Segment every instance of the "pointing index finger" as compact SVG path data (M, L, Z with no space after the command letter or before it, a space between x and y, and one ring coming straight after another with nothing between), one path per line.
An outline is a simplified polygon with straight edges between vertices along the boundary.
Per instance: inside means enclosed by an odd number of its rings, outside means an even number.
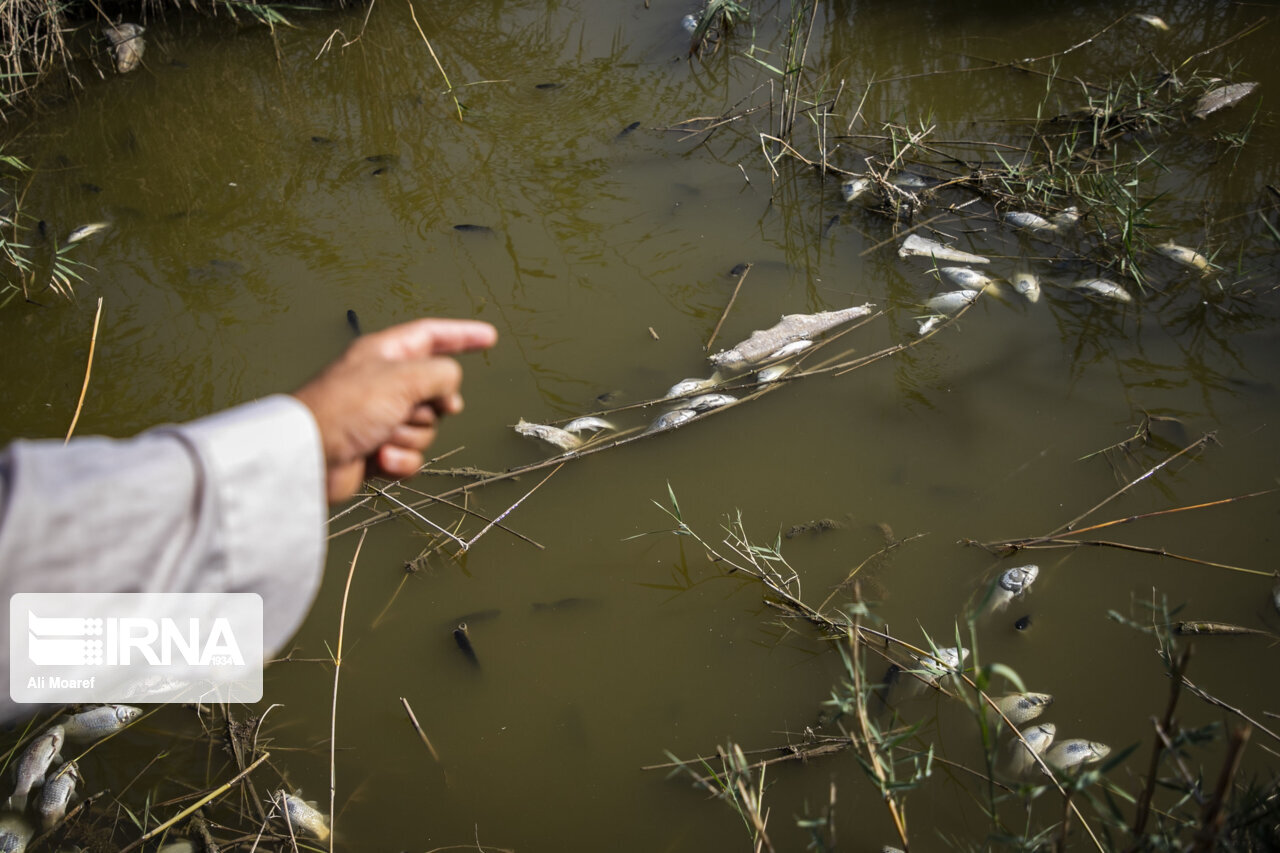
M497 330L490 324L482 321L452 319L426 318L394 326L366 336L363 340L377 347L383 357L394 360L406 360L485 349L493 346L497 339Z

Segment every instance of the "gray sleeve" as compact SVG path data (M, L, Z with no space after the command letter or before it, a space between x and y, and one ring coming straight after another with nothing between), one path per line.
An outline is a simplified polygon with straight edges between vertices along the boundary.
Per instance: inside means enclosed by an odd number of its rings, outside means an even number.
M16 441L0 457L0 609L7 624L10 595L21 592L255 592L263 597L263 649L270 658L298 629L319 587L325 551L324 467L318 430L307 407L291 396L277 395L182 425L160 427L126 440L79 438L67 445L54 441ZM0 633L0 717L9 718L22 713L8 698L9 632L7 625Z

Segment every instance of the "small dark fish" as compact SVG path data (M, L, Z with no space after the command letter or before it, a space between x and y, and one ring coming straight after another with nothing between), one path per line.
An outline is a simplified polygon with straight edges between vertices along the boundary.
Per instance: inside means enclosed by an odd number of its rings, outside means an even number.
M833 226L834 227L838 223L840 219L839 215L833 215L827 222L823 229L822 228L821 236L825 238Z
M622 392L619 390L610 390L596 396L596 401L602 404L610 402L620 396Z
M623 139L640 127L641 122L635 121L625 127L616 135L615 139Z
M454 224L453 229L460 232L471 233L492 234L493 230L487 226L475 224L464 223L455 225Z
M330 138L318 135L314 135L309 138L314 143L320 145L331 145L332 141Z
M465 622L460 622L453 631L454 638L458 646L465 656L473 666L479 667L479 662L470 639L468 627Z
M379 176L387 172L387 167L380 167L374 170L369 174L372 176Z
M535 89L544 90L551 90L563 88L564 84L556 82L543 82L535 85Z
M567 597L549 603L539 602L535 602L531 605L531 609L535 612L546 611L555 611L572 609L576 609L597 604L597 600L589 598L575 597Z
M102 188L94 183L88 182L81 183L81 189L86 192L96 194L102 192Z
M37 230L41 238L47 238L48 234L48 223L43 219L38 221L37 226Z
M1032 624L1032 616L1029 614L1018 619L1014 624L1015 629L1021 631L1027 630Z
M745 262L740 262L733 267L728 273L729 276L737 277L742 275L747 270L750 265Z
M352 331L357 337L363 334L362 332L358 316L353 309L348 309L346 313L347 322Z

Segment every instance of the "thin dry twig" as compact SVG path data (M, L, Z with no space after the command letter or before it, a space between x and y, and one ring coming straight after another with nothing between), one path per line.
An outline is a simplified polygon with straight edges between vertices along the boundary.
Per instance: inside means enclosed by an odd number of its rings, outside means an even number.
M352 557L341 604L338 633L334 657L334 676L331 712L331 729L329 747L330 779L329 792L329 803L330 825L329 847L330 853L334 850L334 830L336 826L337 814L335 810L336 788L336 721L338 698L338 690L342 656L345 622L350 589L358 559L368 531L364 530L361 534Z
M70 425L64 440L64 444L68 442L77 424L88 388L98 332L103 303L103 297L99 297L94 322L84 378L78 402Z
M748 263L739 277L728 302L721 316L713 330L704 348L704 351L709 351L724 321L735 302L741 287L753 265Z

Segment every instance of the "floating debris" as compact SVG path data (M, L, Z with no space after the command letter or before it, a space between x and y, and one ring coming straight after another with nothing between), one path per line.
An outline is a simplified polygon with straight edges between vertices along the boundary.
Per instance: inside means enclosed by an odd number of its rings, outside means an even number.
M775 382L791 370L791 365L778 364L767 367L759 371L756 378L757 384L763 385Z
M1111 751L1110 747L1101 743L1077 738L1062 741L1056 744L1045 753L1045 760L1054 770L1067 771L1103 760Z
M283 812L278 817L282 822L286 822L296 836L304 834L320 841L326 841L330 834L327 817L318 810L314 801L301 800L300 793L288 794L279 789L273 796L273 804Z
M1004 765L1004 771L1014 780L1028 780L1034 777L1035 770L1039 767L1035 756L1043 755L1052 743L1056 734L1056 726L1051 723L1045 723L1021 731L1021 738L1016 737L1009 742L1007 749L1008 753Z
M1039 215L1024 211L1009 211L1004 214L1005 221L1019 229L1037 232L1057 232L1057 226Z
M990 277L982 273L967 267L953 267L949 266L937 269L942 278L963 289L970 290L982 291L994 285L995 281Z
M1016 726L1024 725L1039 717L1054 701L1050 694L1042 693L1027 692L1008 694L994 699L996 707L1008 720ZM1001 722L1001 718L993 713L988 714L993 722Z
M1168 24L1159 17L1151 14L1133 13L1132 17L1160 31L1167 31L1170 29Z
M110 222L94 222L76 228L69 233L66 242L69 244L76 243L89 238L110 228Z
M581 446L582 439L570 432L559 428L547 425L530 423L521 418L514 427L517 433L523 436L536 438L547 442L563 450L568 451L574 450Z
M694 397L685 404L687 408L699 413L737 402L737 398L732 395L720 393L713 393Z
M980 296L982 291L964 289L966 290L950 291L937 295L926 300L924 304L929 310L946 315L954 314L972 303Z
M117 25L108 24L103 26L103 33L111 45L118 73L123 74L135 69L141 62L146 47L142 38L145 28L135 23L122 23Z
M1031 303L1037 302L1040 298L1041 290L1037 276L1026 270L1021 270L1014 273L1010 280L1016 292L1023 296Z
M1210 263L1203 255L1190 248L1178 245L1172 242L1168 242L1154 247L1156 252L1184 266L1204 272L1210 270Z
M839 310L805 315L797 314L784 315L778 323L766 330L757 330L747 339L729 350L714 354L708 358L717 368L739 369L761 361L791 342L807 339L857 318L869 315L873 306L870 303Z
M8 802L10 808L19 812L25 810L30 791L41 786L49 767L56 761L60 761L60 753L64 742L65 734L62 725L55 724L29 743L18 759L15 772L16 787Z
M715 386L722 382L718 372L706 379L690 378L684 379L671 386L662 399L671 399L699 392Z
M77 764L73 761L62 765L55 770L51 770L45 779L43 787L35 805L36 811L40 816L43 829L48 831L62 821L78 783L82 781Z
M846 203L851 203L868 192L874 185L870 179L863 177L854 177L842 183L840 188L842 197Z
M609 422L601 418L593 416L584 416L572 420L564 425L563 430L570 433L578 433L583 431L616 430L615 426Z
M1215 112L1232 106L1249 95L1259 85L1255 82L1233 84L1218 88L1208 92L1198 100L1192 111L1192 116L1197 119L1203 119Z
M899 249L899 257L917 256L930 257L938 260L953 261L959 263L973 263L984 264L990 262L988 258L954 249L937 242L919 236L913 233L905 239Z
M131 722L142 714L141 709L133 706L117 704L106 704L73 714L60 717L57 722L62 728L67 741L83 743L92 742L123 729Z
M667 412L655 419L644 434L650 434L677 427L697 416L698 412L688 407Z
M1099 278L1093 278L1075 282L1072 287L1076 289L1088 291L1096 295L1124 303L1132 303L1132 296L1121 286L1108 280Z

